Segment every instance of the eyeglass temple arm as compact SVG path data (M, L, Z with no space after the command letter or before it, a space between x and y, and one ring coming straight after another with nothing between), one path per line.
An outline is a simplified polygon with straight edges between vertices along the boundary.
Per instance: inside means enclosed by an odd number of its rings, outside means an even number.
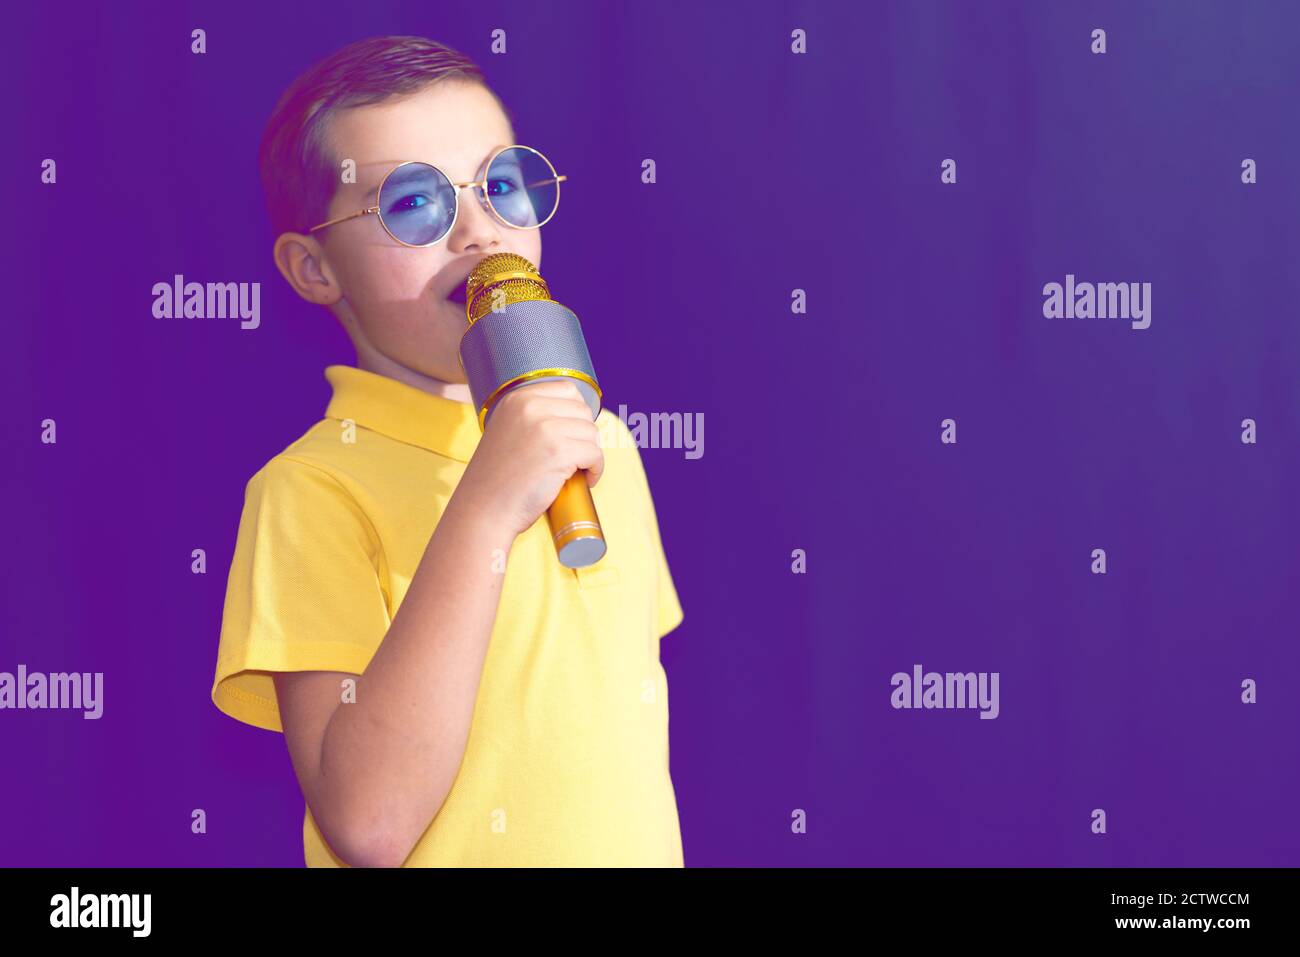
M379 206L374 206L359 211L315 226L308 230L309 233L358 217L369 214L374 214L378 212Z

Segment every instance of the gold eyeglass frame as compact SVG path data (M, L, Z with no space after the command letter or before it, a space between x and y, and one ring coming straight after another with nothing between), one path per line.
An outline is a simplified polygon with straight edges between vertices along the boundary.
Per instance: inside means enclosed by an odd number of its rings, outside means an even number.
M394 166L381 180L375 193L377 204L315 226L308 230L309 234L333 225L370 214L375 214L386 233L395 241L410 248L425 248L435 245L448 237L453 230L458 219L460 206L460 190L466 187L475 187L475 194L480 202L494 218L511 229L537 229L550 221L558 210L560 202L560 182L567 180L567 175L558 174L550 160L538 150L521 144L511 144L495 151L481 168L484 179L457 184L442 170L434 164L416 160L405 161ZM417 164L432 167L452 185L455 202L452 221L445 232L437 239L425 244L413 244L405 242L392 233L380 213L379 198L389 177L403 167ZM551 182L556 183L556 202L549 215L541 222L526 226L520 226L509 222L496 210L486 192L488 172L498 156L509 149L525 149L539 157L552 172L552 178L535 181L524 185L525 190Z

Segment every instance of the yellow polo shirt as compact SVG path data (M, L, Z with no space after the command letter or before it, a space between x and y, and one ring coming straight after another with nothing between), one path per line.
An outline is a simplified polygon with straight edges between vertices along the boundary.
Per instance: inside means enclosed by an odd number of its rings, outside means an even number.
M683 613L667 565L640 453L622 420L603 409L599 416L606 470L592 493L607 542L607 555L588 569L567 569L558 562L545 516L517 538L508 556L499 607L484 665L464 758L448 797L403 866L683 866L683 855L675 793L669 772L668 691L658 640L682 621ZM220 710L244 723L282 733L272 673L313 669L363 674L399 608L432 533L482 435L472 407L351 366L331 365L324 372L334 391L323 418L249 480L226 592L212 700ZM307 866L346 866L328 847L307 807L303 832Z

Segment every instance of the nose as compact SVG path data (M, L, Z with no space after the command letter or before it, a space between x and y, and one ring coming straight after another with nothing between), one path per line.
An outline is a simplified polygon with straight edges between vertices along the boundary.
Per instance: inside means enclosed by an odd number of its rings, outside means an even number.
M459 196L459 208L455 224L448 238L449 251L459 254L467 252L484 252L493 250L502 243L500 223L482 205L482 195L476 187L468 186L461 189Z

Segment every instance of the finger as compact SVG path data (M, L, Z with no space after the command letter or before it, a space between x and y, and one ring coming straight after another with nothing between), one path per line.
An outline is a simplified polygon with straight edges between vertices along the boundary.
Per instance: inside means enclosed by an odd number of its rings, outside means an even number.
M571 460L576 469L583 469L587 471L587 479L589 487L594 486L599 480L603 473L604 467L604 458L603 451L598 447L586 442L576 442L571 445Z
M596 446L601 446L600 428L587 416L558 416L546 423L547 429L553 429L556 436L579 441L583 441Z

